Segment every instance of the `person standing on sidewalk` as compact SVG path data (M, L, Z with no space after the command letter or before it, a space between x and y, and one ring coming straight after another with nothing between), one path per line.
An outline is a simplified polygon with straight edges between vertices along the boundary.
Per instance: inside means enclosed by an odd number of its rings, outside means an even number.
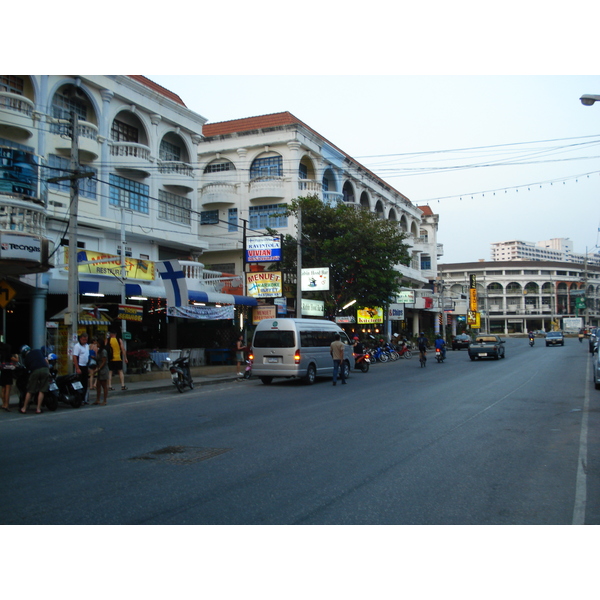
M123 367L123 362L128 363L125 349L122 338L117 338L117 332L111 329L107 347L109 362L109 375L108 384L109 390L113 391L112 382L113 373L118 373L121 385L121 390L125 390L128 388L125 385Z
M11 412L9 407L11 390L14 379L13 375L15 367L16 359L11 352L11 345L4 343L0 343L0 357L2 364L0 372L0 386L2 389L2 409L7 412Z
M48 362L41 349L36 349L32 350L26 345L21 348L21 354L23 358L23 363L29 373L27 384L27 389L23 407L19 410L22 414L26 413L30 400L37 398L37 404L36 413L40 415L45 393L49 390L50 375Z
M340 335L336 333L333 341L330 346L330 351L333 361L333 384L335 387L339 371L342 384L346 384L344 367L343 363L344 359L344 345L340 338Z
M244 343L244 338L243 334L240 334L236 343L236 353L237 377L243 377L243 373L241 370L241 366L245 361L245 352L247 348Z
M84 332L78 336L78 343L76 343L73 349L73 360L75 368L75 373L80 376L80 378L83 388L84 398L83 403L88 405L89 371L88 367L89 355L88 335Z
M109 369L108 354L105 340L101 339L97 355L98 365L96 380L97 400L93 403L96 405L107 405L108 389ZM100 403L101 392L103 392L104 401Z

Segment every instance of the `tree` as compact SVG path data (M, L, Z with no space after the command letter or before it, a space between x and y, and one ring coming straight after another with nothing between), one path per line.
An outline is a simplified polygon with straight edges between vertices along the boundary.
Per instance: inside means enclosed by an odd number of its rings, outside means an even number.
M342 203L332 206L325 205L317 196L296 198L288 207L287 216L297 216L301 209L302 233L302 268L330 267L331 288L329 293L312 293L312 297L324 300L327 314L336 314L339 309L352 300L356 300L356 308L362 308L386 305L401 286L401 276L395 267L401 264L408 265L410 260L407 246L403 241L406 235L400 230L397 222L380 219L374 212L354 208ZM283 270L296 273L297 239L286 234L283 246Z

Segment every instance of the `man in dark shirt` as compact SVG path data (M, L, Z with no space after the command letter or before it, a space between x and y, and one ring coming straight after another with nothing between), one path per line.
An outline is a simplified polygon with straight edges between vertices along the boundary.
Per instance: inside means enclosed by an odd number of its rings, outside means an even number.
M33 397L37 396L37 406L36 413L40 415L42 405L44 398L44 394L48 391L49 385L49 365L44 355L40 349L31 350L28 346L24 346L21 350L24 365L27 369L29 373L27 384L27 389L23 407L20 412L26 414L29 403Z

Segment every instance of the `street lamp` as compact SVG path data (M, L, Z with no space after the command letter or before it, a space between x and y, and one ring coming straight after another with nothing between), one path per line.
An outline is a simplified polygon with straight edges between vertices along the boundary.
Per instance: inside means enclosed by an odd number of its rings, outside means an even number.
M600 95L585 94L580 97L580 99L581 103L586 106L590 106L594 104L596 101L600 101Z

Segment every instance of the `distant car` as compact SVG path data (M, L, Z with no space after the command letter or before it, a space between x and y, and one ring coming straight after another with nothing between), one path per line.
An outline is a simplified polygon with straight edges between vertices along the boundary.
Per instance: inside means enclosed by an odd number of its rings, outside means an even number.
M589 338L589 350L590 354L595 352L595 347L598 342L598 332L599 334L598 328L592 328L590 329Z
M592 362L593 364L593 381L597 390L600 390L600 354L596 354L593 358Z
M551 346L559 345L564 346L564 336L562 331L553 331L546 334L546 346Z
M468 351L469 357L473 362L475 359L488 358L495 358L493 359L505 358L505 342L498 335L479 334L469 346Z
M468 349L469 345L472 341L472 338L467 334L458 334L452 341L452 350Z

